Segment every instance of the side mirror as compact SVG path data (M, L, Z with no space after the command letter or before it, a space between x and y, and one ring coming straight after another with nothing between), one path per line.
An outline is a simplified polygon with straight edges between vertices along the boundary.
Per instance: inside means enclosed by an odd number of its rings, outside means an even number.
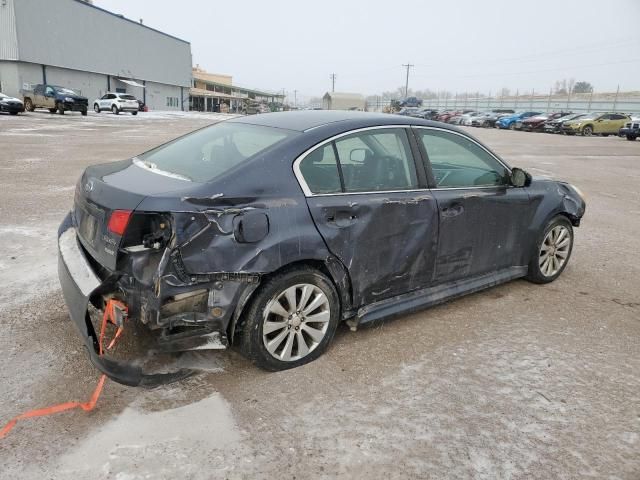
M363 163L366 157L366 152L367 150L363 148L357 148L359 149L355 149L351 150L350 155L350 160L353 162L359 163Z
M515 187L525 187L530 185L532 178L530 174L522 169L516 167L512 169L511 176L510 181L511 179L511 184Z

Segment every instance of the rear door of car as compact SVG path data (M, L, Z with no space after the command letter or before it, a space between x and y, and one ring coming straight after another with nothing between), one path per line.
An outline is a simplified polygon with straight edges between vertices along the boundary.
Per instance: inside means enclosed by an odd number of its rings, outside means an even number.
M515 188L509 184L510 171L500 160L473 139L461 133L432 127L414 127L419 146L424 157L432 193L437 202L439 218L439 232L434 283L443 283L493 272L507 267L526 265L529 227L534 208L531 204L527 188Z
M354 305L364 305L430 285L433 279L438 226L438 213L435 199L427 187L423 166L415 162L415 155L419 155L415 141L403 126L383 126L352 131L327 140L302 156L295 162L295 171L307 198L307 203L314 221L328 248L348 269L352 283Z

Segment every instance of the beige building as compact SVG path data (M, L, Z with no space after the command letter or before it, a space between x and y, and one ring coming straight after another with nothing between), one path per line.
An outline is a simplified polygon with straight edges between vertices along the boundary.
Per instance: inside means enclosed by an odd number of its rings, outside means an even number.
M353 93L327 92L323 98L323 109L328 110L353 110L366 111L366 101L364 96L359 94Z
M192 69L193 86L190 90L189 105L189 110L213 112L243 112L248 104L282 104L284 100L284 94L245 88L233 85L232 76L223 74L210 73L197 66Z

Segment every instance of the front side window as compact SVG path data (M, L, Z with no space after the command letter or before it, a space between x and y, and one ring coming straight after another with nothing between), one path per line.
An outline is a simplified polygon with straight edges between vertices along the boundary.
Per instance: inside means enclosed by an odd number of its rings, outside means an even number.
M426 151L433 173L437 187L442 188L508 185L509 181L509 171L490 154L474 142L463 136L439 130L429 130L419 129L418 133Z
M289 130L230 122L222 122L192 133L149 151L134 158L134 163L141 167L164 174L168 173L189 181L204 182L213 180L265 150L297 133Z

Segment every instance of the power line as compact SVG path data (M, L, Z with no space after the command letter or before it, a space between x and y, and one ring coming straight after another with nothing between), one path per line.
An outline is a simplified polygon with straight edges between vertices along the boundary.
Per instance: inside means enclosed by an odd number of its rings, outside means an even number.
M405 98L407 98L408 94L408 90L409 74L409 69L415 65L411 64L408 62L408 64L404 64L401 66L406 67L406 73L405 92Z
M332 83L332 92L335 92L335 82L337 75L335 73L331 73L329 77L331 79Z

